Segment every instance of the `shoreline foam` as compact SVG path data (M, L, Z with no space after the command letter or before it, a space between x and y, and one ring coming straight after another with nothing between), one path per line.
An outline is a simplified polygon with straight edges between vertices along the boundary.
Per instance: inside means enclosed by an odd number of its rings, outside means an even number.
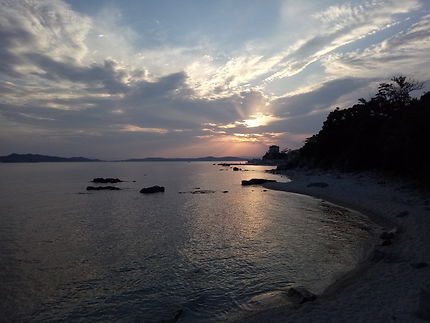
M326 200L340 206L358 211L369 217L372 221L388 230L396 227L400 233L395 236L392 245L384 246L380 245L375 248L376 252L372 254L354 269L346 274L329 287L316 301L304 304L298 308L278 308L259 313L247 318L246 322L337 322L341 321L354 322L360 321L375 322L423 322L416 315L419 309L421 290L430 291L430 266L415 268L414 264L430 264L430 198L405 187L403 182L379 177L372 174L352 174L333 172L322 172L314 170L290 170L286 174L292 182L282 183L269 183L262 185L268 189L287 191L307 195ZM307 186L312 183L327 183L325 187L317 186Z

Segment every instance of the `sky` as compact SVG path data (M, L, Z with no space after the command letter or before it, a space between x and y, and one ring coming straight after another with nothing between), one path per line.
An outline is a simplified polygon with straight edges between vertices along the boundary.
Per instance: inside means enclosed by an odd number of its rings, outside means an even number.
M376 91L379 83L388 81L392 76L402 74L424 83L424 92L430 89L430 0L362 0L346 1L324 0L212 0L169 0L0 0L0 156L12 153L36 153L69 157L78 156L106 159L153 157L241 156L248 157L260 156L273 144L292 149L301 147L305 139L318 132L327 116L335 107L346 108L356 103L359 98L370 98Z

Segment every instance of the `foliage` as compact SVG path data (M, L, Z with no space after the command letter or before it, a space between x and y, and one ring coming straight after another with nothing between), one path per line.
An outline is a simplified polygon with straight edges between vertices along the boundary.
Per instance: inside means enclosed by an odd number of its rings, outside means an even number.
M391 83L381 83L375 96L368 101L360 98L359 103L350 108L341 110L337 108L329 114L319 133L307 139L304 146L300 150L301 158L313 166L328 168L337 168L345 170L382 170L413 177L421 177L425 176L430 180L430 173L428 169L430 164L429 144L430 134L430 93L426 93L419 99L414 99L409 95L412 91L423 88L421 83L407 80L404 76L392 77Z

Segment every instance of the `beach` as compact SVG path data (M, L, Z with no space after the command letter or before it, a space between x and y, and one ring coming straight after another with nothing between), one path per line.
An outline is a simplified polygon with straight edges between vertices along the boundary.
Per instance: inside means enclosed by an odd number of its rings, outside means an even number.
M246 318L247 322L422 322L424 317L429 321L430 301L428 295L430 287L430 196L412 188L400 180L385 178L372 173L358 173L354 174L311 170L290 170L285 173L291 181L287 183L267 183L263 186L268 189L287 191L313 196L341 206L359 211L368 216L388 233L392 231L394 238L385 244L382 238L373 251L369 249L369 257L357 266L354 271L341 278L314 301L305 303L296 308L277 308Z

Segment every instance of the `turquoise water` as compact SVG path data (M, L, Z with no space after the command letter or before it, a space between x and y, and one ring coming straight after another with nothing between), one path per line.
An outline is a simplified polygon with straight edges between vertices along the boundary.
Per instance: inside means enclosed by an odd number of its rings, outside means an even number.
M318 294L343 272L352 268L368 248L373 226L364 216L339 208L317 199L296 194L266 190L258 186L241 187L241 180L257 177L287 181L284 177L264 173L265 166L242 166L249 171L234 172L230 169L206 162L172 162L148 163L76 163L0 164L1 185L0 190L0 296L2 300L0 307L4 319L30 322L47 321L131 321L158 322L176 319L182 322L207 321L221 321L245 315L256 309L249 305L249 300L258 295L285 288L293 283L303 286ZM93 177L117 177L127 181L117 185L122 191L99 191L88 193L85 189ZM166 192L150 195L139 194L140 188L153 185L166 186ZM196 190L208 190L207 194L190 194Z

